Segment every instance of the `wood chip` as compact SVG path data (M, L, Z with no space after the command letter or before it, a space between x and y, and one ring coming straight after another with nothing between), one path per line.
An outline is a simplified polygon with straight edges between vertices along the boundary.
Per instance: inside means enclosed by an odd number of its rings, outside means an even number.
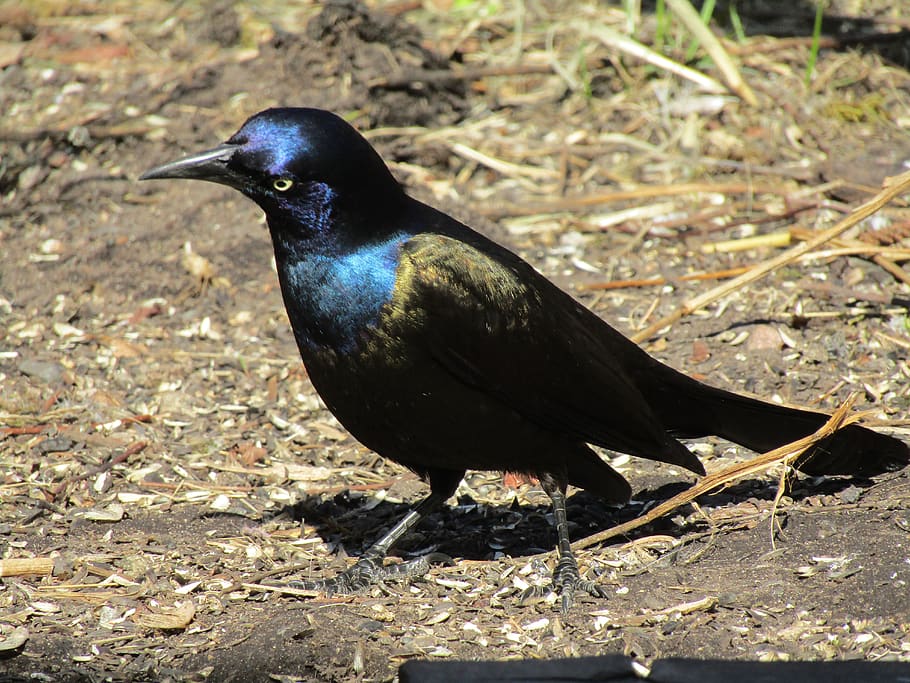
M192 621L196 612L194 605L190 600L172 607L162 608L156 612L138 612L131 618L137 625L147 628L166 630L178 630L186 628Z
M27 576L31 575L46 576L50 575L53 569L54 562L52 558L44 557L37 557L35 558L13 558L0 560L0 577L21 576Z
M23 645L29 639L29 631L24 627L14 627L4 624L0 624L0 651L7 651L15 649Z

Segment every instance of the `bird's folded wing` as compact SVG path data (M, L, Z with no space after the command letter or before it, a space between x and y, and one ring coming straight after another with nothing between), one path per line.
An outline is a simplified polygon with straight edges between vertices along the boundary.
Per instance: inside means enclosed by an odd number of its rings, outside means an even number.
M421 234L404 244L396 284L401 312L410 315L416 342L427 344L429 353L457 379L504 403L542 427L618 451L681 465L696 471L703 471L695 456L668 435L627 370L627 355L640 351L594 315L509 252L479 239L477 245L439 234Z

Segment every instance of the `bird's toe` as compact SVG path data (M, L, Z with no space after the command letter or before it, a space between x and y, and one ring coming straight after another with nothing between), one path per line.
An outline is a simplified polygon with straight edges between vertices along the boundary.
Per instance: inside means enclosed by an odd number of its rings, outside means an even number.
M609 595L606 588L592 581L584 579L580 576L577 565L572 557L562 557L558 563L553 573L551 581L547 584L530 586L523 591L519 598L519 605L529 605L544 600L551 594L557 594L561 597L560 605L562 613L567 613L574 603L576 593L586 593L597 598L605 598Z
M439 553L431 553L415 559L391 565L383 565L381 557L365 556L361 558L352 566L331 578L301 581L297 580L287 582L291 588L322 591L329 595L348 595L362 592L372 586L387 580L400 581L425 576L433 563L452 564L452 560L449 556Z

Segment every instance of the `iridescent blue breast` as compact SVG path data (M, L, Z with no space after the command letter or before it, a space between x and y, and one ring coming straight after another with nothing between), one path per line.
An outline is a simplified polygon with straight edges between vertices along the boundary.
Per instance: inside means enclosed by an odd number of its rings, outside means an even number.
M306 254L288 263L278 265L284 269L283 285L285 302L292 320L302 322L294 327L300 347L330 347L339 352L348 352L357 348L366 333L378 325L383 307L393 296L401 245L407 236L396 235L385 240L364 246L344 254Z

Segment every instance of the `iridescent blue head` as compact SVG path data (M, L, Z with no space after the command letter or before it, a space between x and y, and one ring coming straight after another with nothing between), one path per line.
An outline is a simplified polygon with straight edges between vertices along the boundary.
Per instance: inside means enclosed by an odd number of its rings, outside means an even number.
M383 307L393 296L400 243L408 237L401 227L398 213L406 202L406 196L372 146L344 120L326 110L285 108L265 110L249 119L227 142L210 150L149 170L140 179L187 178L205 180L233 187L255 201L265 211L275 249L281 287L301 352L306 355L311 348L356 349L365 331L378 324Z
M317 233L329 226L328 215L332 213L336 226L348 212L380 214L399 201L403 192L380 157L365 139L349 124L331 112L309 108L277 108L263 111L253 116L226 142L214 148L147 171L139 179L187 178L206 180L235 188L256 202L267 213L272 230L309 231Z

